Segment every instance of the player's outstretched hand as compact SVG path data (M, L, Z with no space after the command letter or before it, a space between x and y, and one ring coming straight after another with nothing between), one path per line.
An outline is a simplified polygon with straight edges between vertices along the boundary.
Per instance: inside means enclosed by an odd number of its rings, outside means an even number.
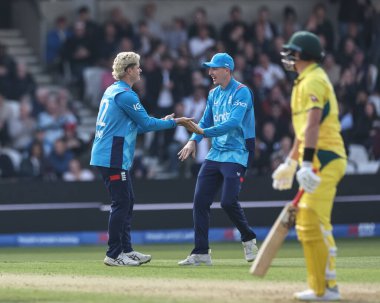
M174 119L178 125L182 125L183 126L190 132L198 134L204 134L203 129L198 126L197 124L192 121L193 119L194 118L180 117L182 118L178 118Z
M183 161L187 159L191 154L193 158L195 158L196 152L196 142L191 140L192 141L188 141L186 145L180 150L178 154L179 158L179 160Z
M174 119L175 114L173 113L169 115L164 116L166 117L161 118L161 120L170 120Z

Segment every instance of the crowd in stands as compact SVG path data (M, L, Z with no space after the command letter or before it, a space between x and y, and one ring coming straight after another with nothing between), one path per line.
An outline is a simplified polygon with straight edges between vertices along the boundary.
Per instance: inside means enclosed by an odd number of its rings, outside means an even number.
M371 160L380 160L380 51L380 16L369 0L336 0L331 2L339 6L338 25L336 29L327 16L326 6L320 3L311 8L306 24L299 23L296 8L289 6L284 8L281 20L272 21L270 8L263 5L249 21L244 20L242 10L237 4L227 9L224 24L218 29L208 17L207 12L202 6L195 9L190 20L183 11L172 17L170 24L163 24L155 20L160 8L154 3L145 3L140 21L133 25L118 7L112 8L104 22L96 22L87 7L80 7L73 21L64 15L58 17L46 37L46 69L65 86L49 87L38 87L22 62L16 62L6 51L4 46L0 44L0 147L0 177L24 177L51 180L61 179L69 181L94 179L95 175L88 164L91 141L82 141L76 130L80 119L71 102L73 98L80 99L95 112L105 88L114 82L111 74L113 59L119 51L134 51L142 56L143 79L134 86L150 116L162 117L173 112L178 116L192 116L198 121L202 115L208 91L213 86L206 71L200 65L217 52L228 52L235 60L234 78L249 86L254 93L257 138L255 158L248 172L249 176L270 174L288 154L294 135L290 121L290 92L295 75L285 72L282 66L280 53L282 46L295 31L303 29L313 32L319 36L326 51L326 57L322 64L334 86L339 103L343 138L347 147L352 143L364 146ZM192 162L179 163L177 159L178 150L187 142L189 135L184 128L179 127L171 131L149 133L139 139L132 174L138 178L156 178L155 165L161 166L168 177L191 176L196 174L210 147L206 139L198 147L197 158Z

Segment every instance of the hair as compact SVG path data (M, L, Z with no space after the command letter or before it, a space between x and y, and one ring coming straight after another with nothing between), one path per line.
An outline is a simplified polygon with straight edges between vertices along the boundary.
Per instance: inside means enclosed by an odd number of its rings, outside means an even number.
M133 52L120 52L116 57L113 63L113 70L112 75L115 80L119 80L123 78L125 76L127 68L132 67L130 66L138 65L140 60L140 55L137 54Z

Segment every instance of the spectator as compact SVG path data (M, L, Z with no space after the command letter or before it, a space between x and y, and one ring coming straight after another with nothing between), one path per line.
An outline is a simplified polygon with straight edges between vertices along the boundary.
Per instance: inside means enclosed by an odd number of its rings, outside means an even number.
M175 104L178 100L174 100L173 91L174 84L173 79L173 69L174 61L169 55L165 55L162 59L161 73L160 82L160 90L157 101L157 107L155 113L156 117L163 117L172 114L174 110ZM158 156L161 161L167 160L168 156L167 152L167 148L172 140L174 134L174 130L168 130L165 132L159 132L155 133L154 142L153 141L154 155Z
M264 37L267 40L271 40L278 35L278 32L277 27L275 23L271 21L270 11L268 7L267 6L263 6L259 9L258 13L258 17L257 22L253 23L253 28L258 28L258 26L263 29Z
M119 44L119 39L117 34L117 30L113 22L107 22L103 25L102 30L102 34L97 49L97 55L98 63L102 66L106 66L110 57L113 57L117 48Z
M87 145L83 140L79 138L76 129L76 125L77 124L68 122L64 126L64 134L63 138L66 144L66 148L76 157L78 158L84 153L88 146Z
M78 23L79 24L83 24L85 29L85 36L92 42L90 43L95 43L96 40L99 35L99 28L98 24L94 21L92 19L90 9L86 6L82 6L78 9L77 14L77 21L75 25L76 27Z
M368 152L371 148L371 136L375 134L373 133L374 125L375 120L376 122L377 115L374 104L368 101L360 104L357 110L356 117L355 117L353 134L352 143L360 144L366 147Z
M9 123L14 117L14 112L10 103L6 101L5 97L4 96L0 90L0 147L1 145L5 145L10 142L9 129Z
M115 7L111 9L110 17L108 22L112 23L116 29L116 35L118 40L122 39L123 38L127 38L133 41L135 37L134 35L134 31L132 23L124 16L122 11L119 7Z
M8 97L8 94L11 90L11 82L13 79L16 73L16 64L14 60L11 56L7 54L6 46L1 43L0 44L0 93L1 91L4 97Z
M88 67L94 62L95 56L95 51L93 41L86 33L86 27L85 23L79 21L75 23L73 36L67 39L63 47L63 55L64 61L68 63L70 70L70 75L71 81L79 90L79 94L82 98L83 90L83 70Z
M176 102L180 102L186 97L190 96L193 90L192 80L191 75L192 72L190 67L190 63L187 57L180 56L176 61L173 70L173 86L174 84L173 91L173 96Z
M240 54L235 55L235 68L233 72L233 75L236 80L240 82L249 82L252 74L252 68L248 65L246 64L246 60L244 56L245 55L238 53Z
M143 7L143 18L146 23L150 33L151 33L152 37L153 37L158 40L162 40L164 39L164 35L162 27L160 22L155 19L157 10L157 5L153 2L147 2Z
M325 50L330 52L334 51L334 30L331 22L326 16L326 6L322 3L316 4L310 17L306 25L306 30L314 33L319 36L323 36L325 40Z
M268 121L263 124L261 134L259 134L260 142L260 149L262 154L263 152L263 156L262 161L263 161L263 165L268 168L270 167L270 158L271 154L279 149L279 144L276 140L276 129L274 123L270 121Z
M19 111L16 116L12 119L10 119L8 123L9 127L9 134L11 142L11 146L21 152L27 150L32 142L33 138L34 130L35 132L37 126L36 119L31 116L32 110L31 105L28 99L24 98L24 100L20 103L19 107Z
M4 149L0 149L0 179L7 178L12 178L16 176L16 169L14 164L10 155L5 152L4 153Z
M282 68L278 65L271 62L268 55L265 53L261 53L259 56L259 64L255 69L255 71L261 73L263 78L263 84L266 89L270 90L274 85L279 84L283 81L285 80L285 74Z
M338 63L342 66L340 67L344 68L348 67L353 60L354 55L356 50L357 50L357 46L352 38L346 38L342 44L342 47L338 51L339 56L337 57Z
M295 9L291 6L285 6L283 12L283 22L281 26L280 24L279 32L282 37L283 37L284 41L288 41L292 34L297 31L301 29L301 27L297 20L297 13Z
M45 138L50 145L53 146L54 142L58 139L62 137L64 133L63 128L66 122L64 117L61 115L61 111L57 94L53 93L49 95L46 106L46 110L40 113L38 117L38 125L37 123L39 129L44 130L45 134Z
M185 21L182 18L178 17L174 17L172 21L172 23L170 27L165 33L165 40L171 55L176 58L179 56L179 52L181 45L186 45L188 40Z
M58 139L54 142L54 146L52 151L48 158L48 164L49 170L55 180L56 178L61 179L62 179L64 173L68 171L69 169L69 164L73 157L73 156L72 152L68 150L65 141L62 139Z
M252 42L246 42L244 46L243 53L247 64L252 70L257 64L258 60L255 46L254 45Z
M224 24L222 28L220 36L226 48L225 50L233 56L238 52L238 45L241 44L249 40L249 30L247 24L242 19L242 12L240 6L235 5L230 8L230 21Z
M255 25L254 23L253 31L254 35L253 40L254 46L257 51L258 54L262 54L264 53L268 55L272 53L273 53L273 48L272 39L268 39L266 36L265 27L262 23L256 23Z
M360 1L362 0L339 0L340 4L338 13L339 29L340 36L344 36L347 32L348 23L352 22L360 24L363 24L365 17L365 12L368 5L369 0Z
M8 98L16 101L20 101L23 96L26 95L31 98L34 94L36 88L36 84L33 77L29 72L26 63L19 61L21 62L17 62L16 68L16 72L12 81L12 89L8 93Z
M356 96L358 92L358 89L356 84L355 81L353 73L349 68L347 68L343 70L341 77L337 86L335 86L335 90L337 95L337 99L342 101L346 103L349 107L353 109L355 106Z
M138 31L135 37L134 44L135 46L139 51L142 55L146 55L150 53L152 49L152 44L153 40L152 35L146 22L146 21L143 20L138 23Z
M32 178L43 179L46 171L46 166L47 164L45 156L43 147L41 143L36 141L31 144L30 149L28 153L22 160L20 166L19 176L23 178Z
M346 151L347 155L349 151L349 143L351 142L354 123L352 112L351 108L346 104L342 102L338 102L339 110L339 119L341 126L341 133Z
M291 149L292 145L292 141L291 137L287 136L283 136L285 137L282 137L280 142L279 149L271 154L271 171L273 172L280 164L284 162Z
M215 41L214 39L210 37L208 29L206 26L203 26L198 28L198 34L189 39L189 49L192 56L196 59L198 63L206 60L206 52L215 45Z
M352 39L356 46L362 49L364 48L364 43L363 36L360 31L359 28L358 24L353 22L349 22L347 26L347 33L344 35L340 37L340 39L338 49L340 50L344 49L344 45L346 40L348 39Z
M69 167L68 171L64 172L63 175L63 180L72 182L75 181L91 181L95 178L93 173L88 169L84 169L82 168L79 160L75 158L72 158L69 163Z
M335 59L333 54L329 53L325 56L323 63L323 67L329 78L332 84L335 86L339 83L341 71L341 67L337 64L336 65Z
M46 38L46 43L45 58L48 69L53 72L57 72L62 71L61 61L62 49L63 46L66 41L72 34L71 30L69 29L67 20L66 16L60 15L55 20L55 27L48 31Z
M199 35L199 32L201 28L206 27L208 31L209 35L212 39L216 39L217 38L217 34L216 30L214 26L208 22L207 17L207 13L205 9L201 7L197 7L199 8L196 8L193 16L193 22L188 28L188 35L189 39Z

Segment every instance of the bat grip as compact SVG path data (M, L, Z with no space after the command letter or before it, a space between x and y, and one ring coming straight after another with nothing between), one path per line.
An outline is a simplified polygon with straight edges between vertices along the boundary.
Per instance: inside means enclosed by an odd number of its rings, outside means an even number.
M304 193L304 189L301 188L297 193L293 200L292 201L292 206L297 207L299 202L302 197Z
M300 188L293 200L292 202L292 206L297 207L299 202L302 197L304 193L304 189L302 188ZM315 168L313 168L313 172L316 173L318 170Z

